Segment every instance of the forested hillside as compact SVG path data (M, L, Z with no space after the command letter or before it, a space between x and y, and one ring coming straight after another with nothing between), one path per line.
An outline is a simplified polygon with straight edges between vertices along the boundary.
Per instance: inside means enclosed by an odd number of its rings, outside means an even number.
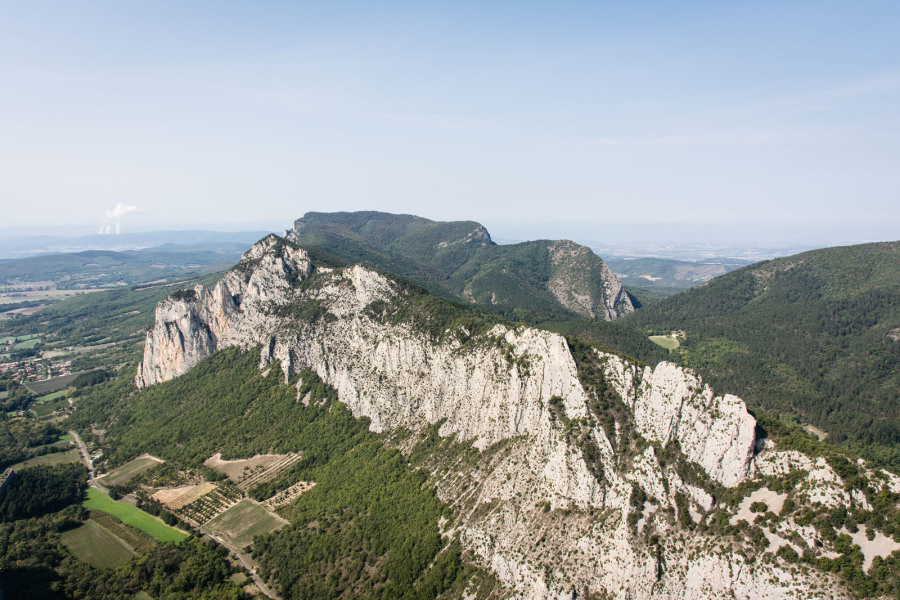
M670 355L680 363L697 369L718 387L740 395L751 405L793 416L827 431L830 441L850 445L869 458L900 468L900 313L900 241L817 250L753 265L717 278L707 284L666 299L627 317L623 322L654 333L685 332L680 347Z
M317 485L300 497L288 515L293 524L260 540L253 555L279 588L284 598L432 598L471 577L475 571L464 566L459 549L442 540L437 524L442 516L452 516L447 507L438 500L425 472L411 467L407 459L386 444L385 436L368 432L368 419L355 419L334 393L309 370L301 375L303 385L299 391L284 382L280 369L266 376L258 370L259 352L230 349L218 352L183 376L137 393L128 379L96 389L79 400L79 410L69 423L89 433L92 423L108 428L102 439L94 438L114 465L146 451L184 468L202 468L204 460L219 451L226 457L241 457L266 452L302 452L304 458L280 477L285 481L314 481ZM284 481L277 480L263 485L252 493L263 500Z

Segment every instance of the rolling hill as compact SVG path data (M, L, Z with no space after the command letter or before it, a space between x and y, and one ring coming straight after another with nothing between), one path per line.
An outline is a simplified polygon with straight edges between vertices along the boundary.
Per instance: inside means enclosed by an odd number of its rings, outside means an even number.
M247 244L235 242L217 242L181 245L169 244L147 249L118 251L106 250L92 250L47 254L22 258L0 260L0 285L26 284L30 282L50 283L70 289L116 285L131 285L167 279L185 279L223 270L231 266L239 259Z
M708 283L663 300L628 317L624 322L650 332L684 331L684 342L670 356L681 364L696 368L718 386L740 393L751 405L793 416L827 431L830 441L848 444L864 455L894 467L900 466L900 305L900 241L816 250L752 265L713 279Z

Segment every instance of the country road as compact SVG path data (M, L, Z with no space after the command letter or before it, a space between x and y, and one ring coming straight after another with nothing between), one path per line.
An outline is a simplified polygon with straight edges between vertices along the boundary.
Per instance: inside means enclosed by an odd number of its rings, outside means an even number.
M105 493L109 493L107 489L96 481L94 473L93 463L86 449L86 447L78 434L74 430L70 430L66 433L70 433L78 446L81 453L83 461L89 472L89 479L90 485Z
M240 553L231 547L221 538L217 535L210 533L206 533L207 537L212 539L231 553L247 571L256 585L263 594L273 600L281 600L278 596L272 592L256 572L255 569L246 563Z

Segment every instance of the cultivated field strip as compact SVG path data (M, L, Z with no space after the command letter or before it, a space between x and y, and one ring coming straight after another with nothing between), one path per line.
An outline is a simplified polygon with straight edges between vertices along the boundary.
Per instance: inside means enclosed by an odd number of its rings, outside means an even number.
M177 510L193 503L199 499L215 490L216 486L208 482L203 482L196 485L181 486L176 488L162 489L153 494L153 498L168 507Z
M232 486L227 487L218 487L207 494L182 507L178 512L181 516L198 524L202 525L221 514L236 504L243 498L243 494Z
M135 459L100 477L99 480L105 485L110 486L121 485L140 475L146 471L164 462L160 459L148 454L143 454Z
M308 482L300 481L285 489L276 493L271 497L261 503L262 506L270 510L273 510L278 507L288 504L305 492L312 488L316 482Z
M248 476L240 480L237 485L242 491L248 491L260 484L267 482L273 479L280 473L286 470L296 463L300 461L303 456L299 453L292 453L283 456L263 469L250 472Z

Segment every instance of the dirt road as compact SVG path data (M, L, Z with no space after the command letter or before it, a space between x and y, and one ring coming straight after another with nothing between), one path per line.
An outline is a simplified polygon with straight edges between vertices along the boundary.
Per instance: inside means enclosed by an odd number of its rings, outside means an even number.
M93 463L87 451L86 447L78 434L73 430L69 430L68 432L74 439L81 453L83 461L89 472L89 481L90 485L105 493L109 493L107 489L96 481L94 473Z

